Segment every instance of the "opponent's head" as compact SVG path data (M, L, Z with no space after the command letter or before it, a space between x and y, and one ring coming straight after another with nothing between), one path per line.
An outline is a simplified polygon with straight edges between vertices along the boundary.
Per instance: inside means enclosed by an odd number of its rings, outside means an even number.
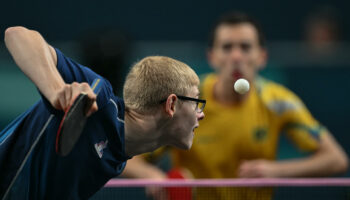
M258 70L264 66L266 61L265 39L261 28L257 21L251 17L243 13L235 12L231 12L219 18L219 19L214 25L210 34L209 41L208 59L213 68L219 72L219 76L233 83L240 78L244 78L249 81L253 81Z
M163 122L167 127L168 132L164 134L165 140L169 140L169 144L182 148L188 148L192 145L193 133L194 128L198 126L198 121L204 117L204 113L195 111L196 102L192 101L183 101L177 96L186 96L194 98L198 98L199 92L198 93L199 80L198 76L189 66L184 63L168 57L160 56L151 56L143 59L134 65L127 76L123 91L125 104L127 108L140 113L149 114L160 112L164 114Z

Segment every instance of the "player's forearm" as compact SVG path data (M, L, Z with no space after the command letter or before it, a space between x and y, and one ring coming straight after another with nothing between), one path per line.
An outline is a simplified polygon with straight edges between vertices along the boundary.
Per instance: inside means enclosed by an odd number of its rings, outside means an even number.
M282 161L277 164L278 177L308 177L325 176L329 176L333 175L338 174L344 171L346 167L337 160L330 157L323 157L323 155L319 157L317 156L310 158L298 160Z
M135 156L135 157L128 161L128 162L122 174L123 177L134 178L142 178L147 179L145 178L154 179L165 179L166 175L162 170L155 166L150 164L145 161L139 156Z
M342 149L336 142L330 134L323 135L320 149L313 155L307 158L298 160L283 161L277 163L278 172L281 177L290 177L313 176L328 176L337 174L342 173L346 171L348 167L348 159L345 153Z
M44 39L39 33L35 31L29 30L23 27L9 27L5 32L5 43L14 60L19 67L24 73L28 77L29 77L44 95L47 99L51 100L56 91L63 87L65 84L56 67L57 60L56 55L53 49L48 45Z

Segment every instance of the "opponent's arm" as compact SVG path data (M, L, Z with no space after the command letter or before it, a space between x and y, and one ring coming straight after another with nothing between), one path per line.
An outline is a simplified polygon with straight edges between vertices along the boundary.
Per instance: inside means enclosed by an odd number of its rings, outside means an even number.
M130 178L141 178L160 179L166 179L166 175L162 170L155 166L145 161L141 154L140 156L135 156L127 162L127 164L122 174L122 176L124 176Z
M346 154L341 147L335 140L330 133L326 133L321 135L320 140L320 145L317 151L312 155L306 158L300 159L296 159L283 161L279 161L257 160L247 161L241 164L239 168L239 176L242 177L297 177L324 176L328 176L338 174L344 172L348 169L349 162Z
M30 78L42 93L56 109L60 109L64 110L71 104L72 104L76 96L81 92L87 93L90 99L95 99L95 96L87 83L80 84L76 83L72 84L66 84L59 73L56 67L57 63L57 56L55 51L44 39L39 32L22 27L11 27L6 29L5 34L5 44L16 63L26 76ZM95 102L89 113L96 111L97 107Z

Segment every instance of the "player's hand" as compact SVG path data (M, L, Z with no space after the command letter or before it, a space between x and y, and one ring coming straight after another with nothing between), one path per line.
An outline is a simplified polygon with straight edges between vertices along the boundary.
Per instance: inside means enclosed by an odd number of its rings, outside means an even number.
M54 94L52 100L51 98L50 102L55 109L66 111L74 102L74 101L78 96L79 94L83 93L87 94L87 95L90 100L90 105L86 112L86 115L89 116L98 110L98 107L96 101L96 96L91 88L88 83L80 83L74 82L70 84L66 84Z
M278 171L277 166L277 162L268 160L258 159L259 160L254 160L246 161L242 162L238 170L238 177L243 178L257 178L278 177L277 173Z

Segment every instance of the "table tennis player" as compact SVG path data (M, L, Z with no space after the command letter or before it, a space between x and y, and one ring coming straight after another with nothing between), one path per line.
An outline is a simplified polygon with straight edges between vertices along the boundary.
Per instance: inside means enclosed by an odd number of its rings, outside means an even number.
M205 100L199 100L199 79L195 72L186 64L168 57L158 56L146 57L135 64L127 75L123 91L124 100L115 96L109 82L86 67L65 56L61 51L49 45L39 32L22 27L10 27L5 32L5 44L17 65L28 78L34 83L41 95L41 99L7 126L0 134L0 199L87 199L95 193L111 178L119 175L124 168L127 160L137 154L152 151L164 145L169 145L188 150L192 144L194 129L198 127L198 121L204 118L203 112ZM93 102L86 110L87 121L81 135L71 152L66 156L61 156L56 153L55 146L57 131L65 111L72 105L76 97L83 92ZM90 86L96 78L101 79L101 88L98 95L94 94Z

